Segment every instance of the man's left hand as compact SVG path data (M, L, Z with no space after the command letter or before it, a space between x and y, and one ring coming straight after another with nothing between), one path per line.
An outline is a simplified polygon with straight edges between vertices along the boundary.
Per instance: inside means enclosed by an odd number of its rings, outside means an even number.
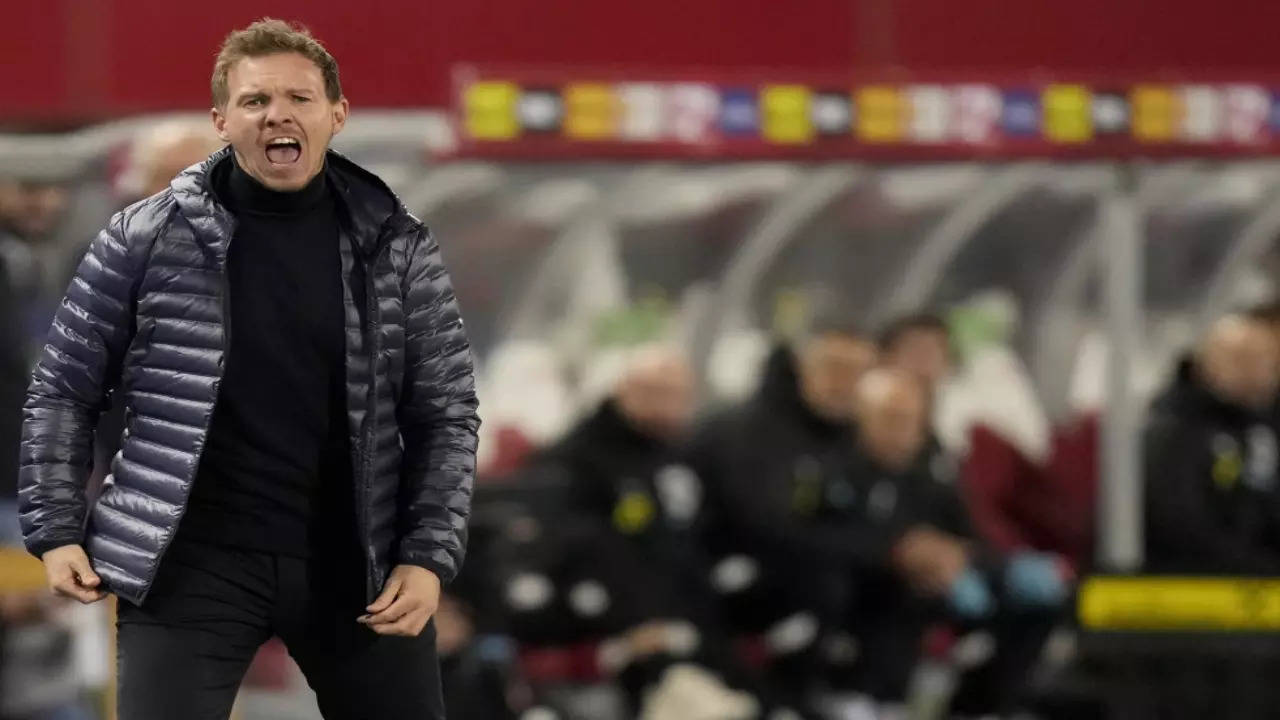
M392 571L382 592L374 602L367 607L368 614L360 616L357 620L378 634L413 637L420 634L438 607L441 589L440 580L434 573L422 567L410 565L398 565Z

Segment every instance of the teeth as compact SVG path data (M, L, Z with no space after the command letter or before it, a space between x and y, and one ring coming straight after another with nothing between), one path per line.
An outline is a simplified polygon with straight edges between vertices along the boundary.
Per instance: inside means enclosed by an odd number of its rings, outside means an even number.
M271 140L268 144L269 146L284 145L289 145L300 144L297 140L290 138L280 138Z

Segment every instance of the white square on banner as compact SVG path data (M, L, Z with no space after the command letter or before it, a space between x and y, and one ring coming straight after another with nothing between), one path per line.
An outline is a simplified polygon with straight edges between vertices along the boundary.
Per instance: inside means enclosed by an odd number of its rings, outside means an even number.
M1182 87L1181 91L1184 113L1182 127L1183 139L1194 142L1213 142L1221 139L1223 128L1223 115L1222 94L1214 87L1207 85L1190 85Z
M953 92L952 134L964 142L977 144L989 142L995 139L1001 118L1003 105L1002 98L997 88L988 85L971 84L958 86Z
M1095 93L1092 99L1092 120L1095 130L1101 134L1123 132L1129 127L1129 109L1126 100L1120 95L1109 93Z
M667 95L668 128L671 134L679 141L690 143L706 142L712 138L718 122L720 107L720 97L716 89L711 85L695 83L682 83L671 86Z
M1271 106L1270 96L1266 90L1258 85L1229 85L1225 91L1225 125L1227 137L1236 143L1248 144L1264 141L1267 130Z
M952 122L951 117L952 113L951 96L943 87L934 85L909 86L907 93L910 110L909 137L914 141L928 143L932 143L945 141Z
M845 134L851 133L852 111L848 94L840 95L832 93L819 93L813 97L812 114L813 125L821 133L830 135Z
M558 127L562 119L563 109L562 103L558 95L550 91L536 90L531 90L525 92L520 98L517 109L517 113L521 124L525 129L533 131L550 131Z
M620 134L624 139L639 141L652 141L660 138L663 130L663 95L661 85L650 83L626 83L618 86L617 91L622 107L620 126Z

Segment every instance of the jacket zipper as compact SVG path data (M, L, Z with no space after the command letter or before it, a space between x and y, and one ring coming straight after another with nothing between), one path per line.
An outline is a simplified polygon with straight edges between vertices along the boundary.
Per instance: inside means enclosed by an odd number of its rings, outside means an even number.
M366 392L365 426L362 433L360 453L361 464L357 490L360 495L358 515L361 527L363 549L369 571L366 576L368 601L372 601L381 591L381 585L387 578L380 578L369 515L371 508L370 496L373 471L373 444L376 439L377 413L377 366L381 353L380 335L375 317L378 305L374 275L378 259L384 247L385 230L380 236L371 255L360 257L364 267L365 301L366 309L365 331L371 340L368 367L368 388Z

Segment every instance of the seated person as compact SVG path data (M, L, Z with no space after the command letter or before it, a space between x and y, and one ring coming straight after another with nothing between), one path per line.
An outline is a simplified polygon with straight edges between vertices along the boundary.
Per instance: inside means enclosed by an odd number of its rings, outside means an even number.
M1215 321L1192 356L1182 362L1170 387L1153 403L1144 436L1147 568L1154 572L1247 574L1280 575L1280 505L1277 501L1277 439L1270 415L1280 380L1280 348L1265 322L1254 316L1230 315Z
M931 411L938 400L938 395L953 371L950 329L939 315L921 313L902 317L892 322L880 333L879 348L883 365L905 371L917 377L927 392ZM958 476L958 470L954 457L944 449L934 429L934 419L930 418L925 450L919 458L927 470L941 481L954 481Z
M936 478L919 459L927 450L928 404L925 389L914 374L899 369L881 368L865 373L855 392L856 439L841 464L810 487L796 486L794 508L808 515L815 526L846 535L846 546L862 549L849 570L851 582L843 619L858 640L861 652L853 686L881 701L901 701L920 654L925 625L949 619L964 627L984 627L994 636L995 651L990 660L966 675L954 700L953 710L970 713L1009 712L1052 624L1052 616L1065 597L1064 573L1052 558L1030 553L1000 558L975 540L966 511L953 482Z
M693 535L703 494L697 476L680 461L680 445L692 421L693 379L688 363L679 351L660 347L636 349L611 397L534 462L542 473L562 476L566 490L566 514L554 530L563 551L551 576L564 606L575 618L579 641L610 640L599 645L601 670L618 677L634 704L673 659L691 659L714 665L721 662L709 599L708 571L696 549Z
M714 563L713 579L722 615L733 634L752 642L779 695L804 696L820 665L818 632L814 629L811 608L815 595L805 582L814 575L805 568L811 557L855 552L842 535L811 527L791 512L792 487L822 473L827 458L845 447L851 428L849 399L860 375L876 363L875 343L848 324L834 318L820 320L796 344L778 346L767 359L759 391L744 404L724 410L702 423L691 445L690 462L706 489L702 539Z

